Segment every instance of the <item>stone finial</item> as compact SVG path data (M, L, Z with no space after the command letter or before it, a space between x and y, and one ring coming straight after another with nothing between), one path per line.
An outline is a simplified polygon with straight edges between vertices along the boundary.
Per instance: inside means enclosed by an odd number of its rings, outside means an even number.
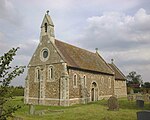
M114 61L114 59L111 59L111 63L115 62Z
M47 15L49 14L49 10L46 11Z
M96 52L98 52L98 48L95 48Z

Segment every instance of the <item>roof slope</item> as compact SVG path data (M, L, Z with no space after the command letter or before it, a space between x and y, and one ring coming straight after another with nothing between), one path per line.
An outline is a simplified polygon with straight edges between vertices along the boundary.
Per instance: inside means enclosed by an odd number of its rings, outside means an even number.
M110 64L108 63L110 67L114 70L115 74L115 79L122 80L126 80L126 78L124 74L118 69L120 68L117 68L117 67L114 63Z
M55 44L56 46L64 57L68 65L68 66L82 69L93 71L99 72L107 74L113 74L113 72L109 66L101 57L98 53L94 53L80 48L74 46L57 40L55 40Z

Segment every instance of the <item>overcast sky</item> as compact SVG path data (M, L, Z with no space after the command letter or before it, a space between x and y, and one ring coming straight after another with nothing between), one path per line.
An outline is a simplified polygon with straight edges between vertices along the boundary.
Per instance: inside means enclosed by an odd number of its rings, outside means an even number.
M98 48L101 55L107 62L110 62L110 59L114 58L114 63L120 68L125 75L132 71L136 71L138 75L141 74L144 81L150 81L149 77L150 75L150 6L150 0L85 0L20 0L0 0L0 55L7 51L13 47L20 47L16 57L12 65L27 65L33 54L39 42L40 26L46 10L50 10L50 15L52 19L55 26L55 38L86 49L95 52L95 48ZM13 81L13 85L24 85L24 80L27 73L25 72L23 75Z

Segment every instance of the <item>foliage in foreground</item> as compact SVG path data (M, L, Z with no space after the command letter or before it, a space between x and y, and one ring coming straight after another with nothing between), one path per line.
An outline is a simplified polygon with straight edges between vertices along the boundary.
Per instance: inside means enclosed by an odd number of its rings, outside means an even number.
M10 65L13 60L15 55L16 55L16 51L20 48L13 48L10 50L2 56L0 56L0 120L7 120L5 119L13 114L11 113L13 113L19 108L21 107L17 105L12 106L14 105L8 104L13 98L11 89L9 89L9 86L11 82L14 78L18 76L24 72L24 68L26 67L22 66L16 66L12 68Z

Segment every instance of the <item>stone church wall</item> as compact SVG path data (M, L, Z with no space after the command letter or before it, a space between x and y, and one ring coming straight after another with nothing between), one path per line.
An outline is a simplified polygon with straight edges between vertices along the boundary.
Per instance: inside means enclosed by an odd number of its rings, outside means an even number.
M127 95L126 81L122 80L115 80L115 95L117 95L117 97L126 97Z
M86 78L86 86L88 94L88 101L91 101L91 87L93 86L91 86L93 82L96 82L98 87L98 96L97 100L99 100L103 98L107 98L114 94L114 76L95 73L83 71L79 70L69 69L69 94L70 104L73 104L80 103L81 99L82 101L81 94L81 90L80 88L81 84L81 80L85 74ZM73 84L73 77L76 73L77 77L77 87L74 87Z
M63 64L62 66L63 61L61 57L54 46L49 40L47 36L44 36L40 42L40 43L38 46L38 47L33 55L28 67L28 73L27 77L28 83L28 89L29 93L25 99L27 99L28 103L38 104L57 105L59 104L60 90L60 83L59 85L61 75L63 70ZM49 51L49 55L48 60L44 61L41 60L41 52L43 48L47 48ZM48 79L48 68L49 66L53 66L53 70L54 78L51 80ZM41 74L40 82L36 80L35 79L35 73L37 66L40 70Z

